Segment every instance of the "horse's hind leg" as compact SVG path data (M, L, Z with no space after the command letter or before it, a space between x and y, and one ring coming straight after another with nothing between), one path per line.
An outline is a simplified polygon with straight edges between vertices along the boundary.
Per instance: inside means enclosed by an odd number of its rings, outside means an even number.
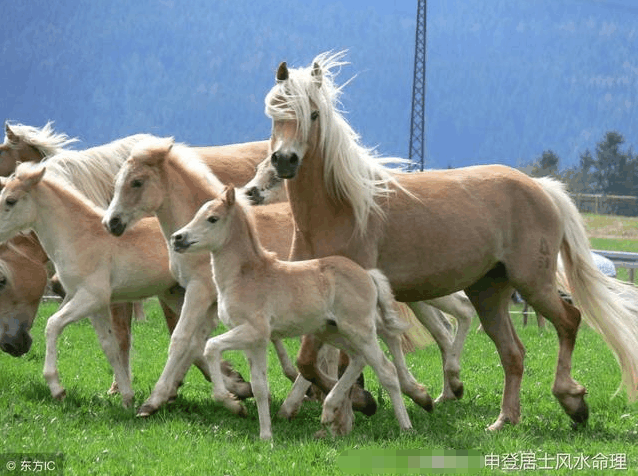
M467 335L471 326L471 322L476 312L469 299L464 293L459 291L450 295L437 298L427 301L428 304L444 312L453 316L457 322L457 329L451 347L448 351L447 359L444 363L444 384L441 394L436 398L435 403L439 403L445 400L453 400L462 398L464 389L463 384L460 378L460 361L463 348Z
M319 387L325 394L329 393L336 382L336 380L325 374L317 365L317 360L318 352L322 344L314 335L303 335L297 361L297 366L302 376ZM370 393L356 386L351 394L353 409L360 411L368 416L373 415L376 411L377 406L376 402Z
M119 392L122 397L122 403L125 408L130 408L133 403L133 392L131 384L131 380L130 369L127 362L123 361L118 342L112 331L110 312L103 312L92 315L90 319L95 330L103 350L112 367L114 372L114 376ZM130 306L128 311L131 311Z
M552 392L563 408L573 421L574 425L583 424L587 422L589 412L584 397L586 393L586 388L572 378L571 373L572 355L581 318L580 312L572 305L561 299L551 280L540 286L538 290L528 291L521 290L523 296L537 312L552 322L557 331L559 342L558 360L555 379Z
M384 341L393 357L394 365L397 373L401 391L412 399L416 403L427 411L432 412L434 407L432 399L423 385L419 384L408 369L401 344L401 336L387 332L379 327L377 331L379 335Z
M441 394L436 400L454 399L459 398L463 395L463 384L459 378L460 372L460 352L454 353L455 348L450 332L448 331L439 317L438 312L430 306L423 302L413 302L407 304L418 319L430 333L439 347L442 359L444 380L443 389ZM463 343L461 340L461 348Z
M520 390L523 372L524 348L514 330L509 314L509 303L513 290L505 276L505 269L501 265L465 291L476 309L486 334L492 339L496 346L505 375L505 381L500 413L496 421L488 427L492 431L499 430L507 423L516 424L520 419Z
M131 380L130 359L131 337L131 324L133 308L130 302L111 304L111 325L116 339L118 343L120 358L128 370L129 378ZM115 375L112 384L108 392L109 396L119 392L118 384Z

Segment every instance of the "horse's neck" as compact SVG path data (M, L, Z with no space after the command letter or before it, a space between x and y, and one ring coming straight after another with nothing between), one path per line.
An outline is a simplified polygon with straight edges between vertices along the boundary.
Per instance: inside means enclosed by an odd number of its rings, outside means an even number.
M213 251L213 275L217 286L222 291L231 283L237 282L238 275L244 276L252 270L262 269L274 260L264 250L258 240L256 230L250 223L242 210L236 209L224 244L220 249Z
M216 197L218 193L206 180L187 170L168 161L165 165L164 181L165 199L156 214L164 234L167 239L176 231L186 225L204 203Z
M66 191L58 184L43 181L34 188L33 198L38 209L36 218L33 228L46 253L55 261L55 257L60 255L63 251L71 248L70 244L76 241L78 236L84 236L89 233L92 226L101 226L99 213L72 193Z
M293 246L291 252L290 259L296 260L313 258L336 254L348 254L346 249L356 244L352 241L355 236L355 222L352 208L346 203L337 204L335 199L329 195L324 179L323 159L319 151L315 149L314 153L305 157L296 178L292 180L286 180L286 188L294 222Z

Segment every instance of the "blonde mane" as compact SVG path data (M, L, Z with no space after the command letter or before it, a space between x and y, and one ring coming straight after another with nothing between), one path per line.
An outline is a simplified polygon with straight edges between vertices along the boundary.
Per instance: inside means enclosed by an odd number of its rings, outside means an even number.
M99 207L106 208L112 199L114 192L114 180L117 173L128 156L133 147L142 140L153 136L146 134L138 134L116 140L107 144L80 151L69 150L60 152L45 159L42 163L47 167L47 177L55 176L69 184Z
M172 147L167 158L172 164L186 170L189 175L193 175L204 181L218 194L224 189L224 185L210 169L195 150L187 145L182 143L175 143Z
M340 86L336 85L334 80L341 66L348 64L342 60L346 52L327 52L319 55L312 61L321 69L321 85L317 88L317 82L312 73L313 67L290 69L288 79L277 83L266 96L265 113L273 119L296 119L302 140L307 143L311 120L311 114L314 108L319 111L320 130L319 149L324 165L324 182L328 194L338 202L346 202L352 207L357 228L360 233L365 232L369 216L372 212L383 219L384 210L377 200L378 197L386 197L393 192L392 184L396 189L403 189L396 181L393 170L384 166L389 163L404 164L409 161L402 159L379 157L372 148L367 148L361 144L360 137L347 122L340 108L342 90L349 81Z
M19 124L7 123L13 133L25 143L37 149L43 158L59 153L68 145L78 141L78 138L69 138L66 134L60 133L55 133L52 126L54 122L50 121L41 128ZM5 135L5 143L12 144Z

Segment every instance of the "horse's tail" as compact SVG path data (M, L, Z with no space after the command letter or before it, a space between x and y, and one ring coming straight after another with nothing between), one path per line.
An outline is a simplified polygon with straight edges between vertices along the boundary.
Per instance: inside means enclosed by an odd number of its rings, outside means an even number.
M626 387L629 400L634 402L638 397L638 292L635 287L604 275L594 264L588 240L582 218L575 205L566 192L563 184L555 180L547 178L535 179L550 196L559 210L564 226L564 235L560 250L565 269L566 278L575 303L581 309L585 321L599 333L614 352L622 370L622 382Z
M395 306L395 302L391 287L387 278L379 269L372 269L367 271L372 279L377 290L377 303L380 310L381 323L386 331L392 334L401 334L410 328L409 324L400 319Z

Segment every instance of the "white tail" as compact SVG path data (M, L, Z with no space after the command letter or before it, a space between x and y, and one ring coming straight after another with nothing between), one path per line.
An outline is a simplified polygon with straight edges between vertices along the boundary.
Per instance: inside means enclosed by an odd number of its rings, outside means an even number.
M550 196L559 209L565 228L561 253L570 290L576 306L581 310L584 320L600 334L615 354L622 371L622 382L626 387L629 401L635 401L638 397L638 292L635 287L606 276L598 270L593 261L589 244L581 216L576 207L565 191L563 183L547 178L535 179Z
M377 302L381 312L381 320L384 327L389 333L396 334L401 334L410 328L409 324L400 319L395 306L395 302L391 287L387 278L379 269L372 269L367 271L374 282L377 289Z

